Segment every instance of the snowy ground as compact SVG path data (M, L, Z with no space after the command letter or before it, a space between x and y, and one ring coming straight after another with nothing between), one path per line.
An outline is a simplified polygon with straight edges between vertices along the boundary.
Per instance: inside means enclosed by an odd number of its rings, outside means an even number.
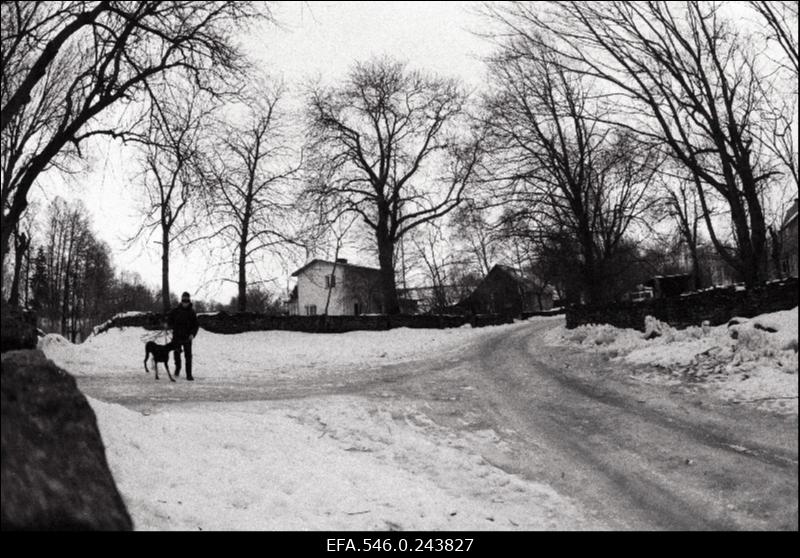
M223 530L272 530L295 529L330 530L530 530L603 528L587 520L573 502L546 485L524 479L493 466L480 456L482 447L502 452L504 443L491 428L462 434L437 426L414 401L373 399L356 396L329 395L325 397L232 403L204 402L154 405L141 412L91 397L112 472L138 529ZM257 383L287 378L325 377L328 373L353 374L358 370L454 352L509 325L477 329L425 330L415 329L323 335L288 332L259 332L224 336L201 331L196 344L197 385L171 384L168 389L192 389L203 385L204 373L219 382L247 379ZM138 372L147 388L164 390L142 371L143 342L152 335L139 328L112 329L76 346L53 334L39 344L49 357L78 377L129 378Z
M328 373L409 361L433 355L444 355L497 330L497 326L476 329L467 326L453 329L420 329L400 328L389 331L360 331L338 334L318 334L284 331L251 332L232 335L215 334L201 329L193 348L193 362L199 376L207 369L214 378L234 377L240 379L254 376L263 379L271 376L285 378ZM99 375L130 374L133 362L143 371L144 343L150 339L164 344L169 340L162 333L131 327L114 329L90 337L81 345L74 345L58 334L50 334L40 340L39 347L54 361L75 375Z
M527 481L491 466L469 447L497 441L492 430L461 438L435 427L418 408L369 403L361 398L337 397L276 405L266 402L200 405L195 408L165 411L147 416L113 404L92 400L113 473L138 529L221 530L530 530L582 528L584 520L574 505L546 485Z
M783 413L798 413L798 308L786 311L766 314L751 319L736 318L728 325L714 327L702 326L677 330L649 317L646 322L646 334L630 329L621 329L606 325L588 325L569 330L563 326L550 330L545 338L551 343L579 347L595 351L617 361L622 361L639 366L635 377L642 381L660 383L692 383L723 399Z

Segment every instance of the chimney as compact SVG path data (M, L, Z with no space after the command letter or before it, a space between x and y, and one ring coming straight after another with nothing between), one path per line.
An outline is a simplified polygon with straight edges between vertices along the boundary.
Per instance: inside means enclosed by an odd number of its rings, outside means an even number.
M347 264L348 262L349 261L345 258L337 258L336 261L337 264Z

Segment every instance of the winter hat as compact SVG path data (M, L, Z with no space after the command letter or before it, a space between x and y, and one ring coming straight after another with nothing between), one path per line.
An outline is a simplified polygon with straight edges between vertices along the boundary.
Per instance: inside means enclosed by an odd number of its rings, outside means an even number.
M183 292L181 296L181 301L184 302L189 302L190 300L190 294L187 292Z

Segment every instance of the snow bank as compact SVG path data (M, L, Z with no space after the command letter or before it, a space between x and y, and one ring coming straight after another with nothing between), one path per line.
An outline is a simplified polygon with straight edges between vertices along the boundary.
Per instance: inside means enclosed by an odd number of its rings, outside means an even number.
M591 348L608 356L634 364L660 369L659 375L643 374L644 379L651 380L660 376L666 381L677 382L686 380L703 383L708 388L724 398L743 403L757 403L761 406L775 410L797 412L798 380L798 308L786 311L764 314L751 319L735 318L726 325L714 327L704 325L678 330L651 317L646 318L646 333L630 329L621 329L608 325L585 325L569 330L564 327L555 328L548 333L549 342Z
M137 529L224 530L453 530L566 529L589 528L574 504L547 486L525 480L494 467L466 447L476 443L498 443L500 439L484 431L471 439L440 429L415 408L371 403L351 397L309 399L275 408L276 402L199 405L193 408L145 415L90 398L106 446L110 467Z
M118 313L108 320L107 320L101 324L94 326L92 330L92 336L97 335L102 331L106 329L111 326L112 322L116 319L132 317L138 316L146 314L146 312L138 311L128 311L126 312Z
M262 331L229 335L215 334L201 329L193 347L194 368L198 377L206 374L215 378L233 378L246 379L251 376L266 377L277 375L283 378L314 373L339 372L354 368L373 367L407 361L433 355L437 356L457 350L476 339L512 325L478 328L426 329L399 328L386 331L359 331L337 334L319 334L285 331ZM169 338L163 332L131 327L127 328L113 328L102 334L90 337L82 344L43 343L42 347L48 357L75 375L105 375L128 374L133 370L141 371L144 354L144 343L150 339L165 344Z

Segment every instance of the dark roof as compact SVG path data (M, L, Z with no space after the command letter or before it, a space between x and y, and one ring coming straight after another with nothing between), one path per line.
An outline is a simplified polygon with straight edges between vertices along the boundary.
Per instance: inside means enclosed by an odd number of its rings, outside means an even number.
M538 288L542 288L544 290L552 290L549 285L543 284L543 282L536 277L520 274L518 270L510 266L502 264L496 264L489 272L488 276L497 270L508 276L521 285L526 288L537 290Z
M362 271L375 273L379 273L380 269L340 262L335 263L330 261L319 259L313 259L297 270L291 276L297 276L316 263L323 263L332 265L336 265L337 268L349 268Z

